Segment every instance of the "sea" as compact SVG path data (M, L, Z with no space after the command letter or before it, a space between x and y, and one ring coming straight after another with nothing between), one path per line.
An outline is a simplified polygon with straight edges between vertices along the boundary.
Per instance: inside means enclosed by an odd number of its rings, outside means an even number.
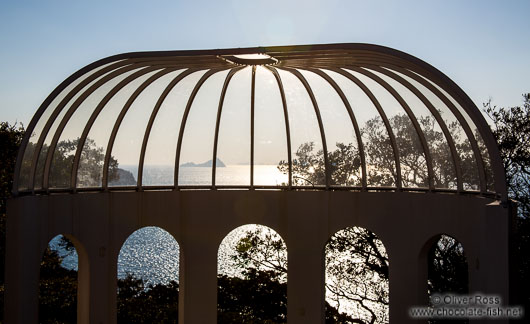
M160 284L166 284L173 280L178 282L179 274L179 248L178 244L171 234L158 227L144 227L131 234L121 248L118 259L117 269L117 278L125 278L129 273L144 280L144 286ZM219 248L218 257L218 273L233 276L239 276L241 270L237 268L232 260L237 242L244 236L247 231L255 229L258 225L249 224L236 229L226 236ZM222 168L216 168L216 183L220 185L250 185L250 167L246 165L229 165ZM279 185L287 182L287 177L278 170L276 165L254 165L254 181L255 185ZM212 169L208 167L182 167L180 171L179 184L200 185L211 184ZM56 250L63 259L62 266L68 269L77 269L78 259L76 251L70 253L59 246L60 236L56 236L49 244L50 248ZM157 166L148 167L145 172L151 178L143 183L150 184L163 184L161 179L172 179L173 167ZM136 175L137 168L130 166L120 166Z

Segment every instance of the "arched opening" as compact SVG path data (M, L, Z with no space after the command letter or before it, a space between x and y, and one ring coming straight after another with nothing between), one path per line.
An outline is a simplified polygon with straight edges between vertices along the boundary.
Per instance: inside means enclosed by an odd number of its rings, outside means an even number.
M159 227L142 227L130 235L122 246L118 257L117 310L118 323L178 323L179 263L179 245L172 235Z
M229 233L223 240L219 248L218 257L218 310L217 315L218 323L286 323L287 309L287 246L279 234L270 228L265 226L253 224L238 227Z
M435 238L432 246L430 247L428 255L428 271L427 275L428 279L427 286L430 304L435 307L439 304L434 297L435 295L460 294L465 294L469 292L468 266L466 256L462 244L454 238L448 235L442 234ZM428 321L432 324L439 323L468 323L467 319L455 320L444 320L437 319ZM452 305L443 305L447 307Z
M77 323L78 283L78 256L76 248L71 240L62 235L56 235L49 243L41 259L39 279L39 323Z
M326 273L326 323L389 323L389 260L385 247L382 242L372 231L359 227L348 227L335 233L328 242L325 249Z

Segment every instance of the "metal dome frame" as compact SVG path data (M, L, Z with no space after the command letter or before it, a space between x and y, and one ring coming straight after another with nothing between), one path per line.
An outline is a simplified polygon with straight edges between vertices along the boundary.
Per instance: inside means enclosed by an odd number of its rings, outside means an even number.
M220 117L227 88L233 76L247 65L252 66L251 133L250 166L254 167L254 94L256 65L262 65L274 74L280 91L285 119L289 169L288 186L281 189L293 189L292 178L292 151L289 124L289 117L284 88L278 70L289 71L303 84L313 104L322 142L326 169L324 186L296 187L296 189L355 190L394 190L463 192L502 197L506 202L507 196L503 166L495 140L487 123L478 109L466 94L444 74L428 64L406 53L380 46L364 44L334 44L328 45L265 47L239 49L126 53L102 59L76 72L55 89L39 108L29 125L22 143L16 166L13 190L14 195L68 191L99 190L95 188L81 188L77 186L77 173L83 146L95 121L107 102L121 89L134 79L151 72L157 72L139 86L124 106L113 129L107 145L101 190L130 190L131 186L108 188L108 167L116 134L127 111L134 101L148 86L161 77L173 71L184 69L178 76L171 80L154 107L146 128L141 149L136 190L230 188L247 189L271 189L271 186L256 186L253 182L254 172L250 173L250 184L246 186L216 186L215 172ZM213 150L212 184L208 186L194 186L178 185L179 161L187 118L197 93L208 78L218 72L229 70L223 85L219 101ZM310 85L300 71L311 71L327 82L340 96L354 127L361 160L362 182L360 186L332 186L326 143L326 132L320 116L318 103ZM190 74L201 70L207 71L196 84L188 100L180 127L175 158L174 184L170 186L146 186L142 184L142 177L145 152L151 129L158 110L173 87ZM395 159L396 177L395 186L388 188L367 185L367 166L359 126L356 120L355 111L340 86L324 70L333 71L345 77L362 89L377 109L387 129ZM403 186L400 163L400 154L392 128L378 99L362 81L346 71L354 71L370 78L389 92L399 103L410 119L420 141L425 156L428 175L428 186L421 188ZM94 110L82 132L73 163L69 186L65 188L54 188L48 183L54 150L64 129L80 104L104 83L125 73L136 70L105 95ZM449 146L456 176L456 188L436 188L434 183L433 162L427 141L415 115L407 102L397 90L371 71L375 71L392 79L410 91L425 105L440 127ZM464 189L458 151L447 125L437 109L421 91L395 72L403 74L417 82L433 93L448 107L463 129L471 146L475 158L479 181L477 190ZM41 131L30 161L29 188L23 188L19 181L25 150L38 122L47 108L54 109ZM37 163L45 140L54 122L63 109L68 109L55 132L46 156L41 189L35 186ZM71 83L90 72L75 88L68 92L56 107L49 108L50 103ZM274 59L237 59L237 55L252 54L264 54ZM476 136L480 137L485 145L487 153L481 151ZM81 94L73 104L66 105L76 95ZM83 88L103 75L105 75L87 89ZM493 179L486 179L487 172L492 173ZM453 98L460 107L456 106L448 97ZM445 96L436 86L446 91ZM472 120L470 126L465 116ZM474 127L479 134L473 134Z
M417 323L408 313L410 307L427 304L427 257L435 238L442 234L450 235L463 244L468 262L469 291L500 296L506 304L509 300L509 245L510 219L515 215L508 199L503 166L495 140L482 114L462 89L441 72L424 61L394 49L370 44L326 44L316 45L128 53L104 58L81 69L62 82L44 101L29 124L18 154L12 197L8 202L5 313L7 323L37 323L39 269L42 255L52 237L62 233L73 242L78 252L78 323L115 323L117 318L116 301L117 258L121 247L131 233L145 226L158 226L170 233L180 245L179 296L179 323L214 324L217 319L217 251L224 237L234 229L244 224L260 224L270 227L282 236L288 248L288 288L287 320L289 324L324 323L325 277L324 247L334 233L347 227L357 226L369 229L381 239L389 255L389 314L391 323ZM250 181L244 185L221 185L216 183L216 160L224 98L232 78L243 69L250 69ZM286 137L288 182L278 186L260 185L254 181L254 139L256 72L259 68L265 70L278 87ZM212 179L209 185L179 185L179 165L185 129L194 100L203 84L220 70L226 73L217 102L212 157ZM172 87L196 71L203 71L186 101L176 143L173 185L144 185L142 175L149 135L158 111ZM316 120L323 150L324 180L321 185L299 185L293 182L293 154L288 103L281 73L286 73L298 80L308 97ZM311 72L329 86L340 99L356 139L360 162L360 185L349 185L333 183L326 143L326 127L312 83L303 75ZM129 186L109 186L109 167L113 146L121 124L134 101L152 81L181 69L158 96L142 134L137 183ZM348 94L328 71L332 71L360 89L374 107L388 136L396 171L394 186L372 186L367 180L369 168L360 126L356 118L358 110L349 101ZM81 187L77 177L83 148L91 128L108 101L128 82L140 76L146 78L127 99L113 123L105 150L100 185ZM379 98L356 74L369 78L380 86L396 100L412 125L425 158L426 186L406 186L401 178L400 150L389 119ZM53 186L49 182L54 151L69 120L81 103L102 84L119 75L126 77L97 100L82 130L64 186ZM453 187L437 187L433 173L436 161L429 150L429 144L407 98L386 81L390 79L409 91L424 105L438 125L447 143L456 179ZM417 87L407 80L414 80L440 100L460 124L469 143L469 152L474 158L473 170L478 175L476 187L466 186L455 140L435 104ZM46 154L41 152L47 139L50 145ZM247 58L249 54L262 54L256 59Z

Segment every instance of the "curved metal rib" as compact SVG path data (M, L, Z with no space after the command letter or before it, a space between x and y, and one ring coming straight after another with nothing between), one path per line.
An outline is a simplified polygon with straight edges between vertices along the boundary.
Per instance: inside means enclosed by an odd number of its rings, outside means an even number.
M49 179L49 173L53 157L57 143L66 125L74 113L84 100L91 94L104 84L114 78L129 71L151 65L149 64L143 64L135 65L126 66L118 70L112 72L99 80L95 83L80 96L72 105L63 118L53 138L48 151L45 165L43 187L44 189L48 189Z
M479 174L479 183L482 193L486 193L486 185L485 170L482 158L476 158L481 156L479 147L472 130L459 110L442 92L429 82L415 73L407 69L391 65L390 67L412 78L424 86L442 101L450 110L454 115L464 130L469 141L475 157Z
M290 130L288 113L286 99L283 85L280 77L278 73L275 68L268 66L265 67L272 72L277 82L279 89L284 113L284 117L286 129L287 148L288 154L288 188L292 190L292 155Z
M160 67L148 67L134 73L123 80L110 90L105 96L98 104L92 113L89 119L84 128L81 136L79 140L74 158L71 175L70 184L71 188L76 189L77 179L77 174L82 153L88 135L95 121L108 102L124 87L139 77L158 69Z
M403 67L412 71L428 81L428 83L432 82L442 89L458 103L464 112L469 117L479 133L485 144L488 152L488 157L491 161L494 174L495 184L495 189L503 202L508 201L504 168L497 145L490 128L480 111L466 93L453 81L441 72L424 62L407 54L407 60ZM466 128L465 130L473 149L479 170L480 190L482 194L487 194L487 182L484 162L481 154L482 150L478 146L475 136L472 131L469 135ZM463 118L458 120L463 127L467 122ZM455 116L463 117L460 112L454 112ZM452 104L445 104L451 108L457 108ZM443 93L442 97L447 97Z
M153 124L158 112L166 98L173 88L183 79L187 76L199 70L200 69L186 69L173 79L167 86L162 93L154 107L147 125L143 139L140 154L139 164L138 171L138 178L137 185L139 190L142 190L143 174L143 170L145 158L145 154L149 137Z
M361 161L362 183L363 190L366 190L367 185L366 174L366 164L365 157L364 146L362 142L360 130L358 124L351 106L344 93L338 85L328 74L323 71L319 69L312 69L308 68L307 70L312 72L318 75L328 82L337 93L343 102L345 106L351 121L353 125L357 140L358 144Z
M251 146L250 151L251 149L250 164L251 162L250 169L250 189L253 189L254 185L254 129L255 107L255 83L256 71L256 67L254 64L252 67L251 91L251 135L250 133Z
M429 189L432 190L434 189L434 173L432 163L432 159L428 145L424 134L415 116L408 105L394 88L391 87L388 83L378 76L371 72L365 69L354 66L352 66L351 69L368 77L378 83L386 89L399 103L405 111L409 117L420 139L424 152L427 164L428 174L428 181Z
M282 67L281 69L289 72L295 76L301 81L305 88L308 93L314 108L318 123L322 141L324 158L325 170L325 183L326 189L329 189L331 181L330 167L329 163L327 145L323 124L322 120L316 99L312 90L310 86L305 78L298 70L290 68Z
M398 190L402 190L402 179L400 161L399 152L397 146L396 139L387 117L379 102L367 86L358 79L352 74L343 70L342 68L331 68L330 70L338 73L347 78L358 86L369 98L372 103L373 103L382 119L387 131L390 140L394 155L395 159L396 175L396 186Z
M452 96L458 102L482 135L486 132L487 138L491 139L492 135L482 115L476 113L476 109L468 108L476 106L469 100L464 100L467 104L462 105L459 93L467 97L459 87L451 80L442 73L424 62L409 56L407 60L400 57L390 57L379 59L366 60L362 63L372 64L376 62L381 65L386 65L403 73L419 82L426 87L438 97L450 109L457 119L464 130L473 150L479 172L479 184L481 193L486 195L487 191L485 168L480 149L473 133L459 109L435 86L431 82L435 84ZM503 196L502 199L507 199L504 177L504 172L502 164L498 156L498 149L495 143L489 143L488 150L497 151L493 156L497 157L492 163L495 164L495 184L497 192ZM412 58L414 62L408 61Z
M179 168L180 156L182 144L182 139L190 109L192 105L196 95L200 88L209 77L216 73L228 68L217 68L215 69L211 69L204 74L199 80L192 91L188 100L184 113L181 124L177 145L175 161L175 166L174 179L175 189L178 189L178 182Z
M128 60L123 60L110 65L93 73L82 81L67 94L56 107L48 119L41 133L35 148L32 160L29 184L30 189L34 190L35 182L35 176L39 157L44 143L49 131L53 125L57 117L61 112L67 103L80 91L86 86L101 76L117 68L133 64ZM19 150L25 150L26 143L24 143ZM29 134L33 131L28 128L27 133ZM64 85L63 90L68 86L69 85Z
M390 77L404 86L420 99L422 102L429 110L434 117L441 129L448 143L451 153L457 178L457 191L463 191L462 177L462 173L461 168L459 162L459 158L456 150L456 146L447 126L440 114L428 99L416 88L412 85L406 80L395 73L389 70L382 68L378 66L371 66L370 64L369 68L373 70L377 71Z
M217 113L215 130L213 150L212 169L212 188L215 189L216 173L216 162L217 156L218 138L220 125L220 121L222 110L224 104L224 100L229 83L234 75L239 71L245 67L237 67L230 70L225 79L220 96Z
M176 70L177 68L172 67L162 70L150 77L139 86L129 98L118 116L111 133L106 150L106 151L103 169L102 184L102 188L107 189L108 187L108 170L113 147L115 140L117 134L120 126L125 116L129 109L140 94L152 83L164 75ZM145 72L147 73L158 69L161 67L154 67L148 69L152 71Z

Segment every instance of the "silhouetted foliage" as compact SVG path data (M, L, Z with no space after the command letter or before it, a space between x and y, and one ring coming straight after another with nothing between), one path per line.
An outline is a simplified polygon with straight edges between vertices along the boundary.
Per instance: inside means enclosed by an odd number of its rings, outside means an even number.
M373 232L360 227L349 227L335 233L326 244L326 288L328 292L328 297L336 304L337 308L345 310L347 314L357 319L359 323L383 323L388 322L389 288L389 264L388 255L382 242Z
M430 295L437 293L452 292L452 293L463 294L468 292L468 269L467 262L463 247L458 241L451 237L446 235L441 235L429 251L428 276L428 290Z
M13 181L14 168L16 163L17 153L25 131L22 125L10 125L6 122L1 122L0 125L0 184L1 182L0 191L0 233L1 237L0 252L0 284L4 284L4 275L5 245L6 209L7 199L11 197L11 192Z
M504 165L509 197L517 203L517 216L514 221L511 246L512 252L511 266L516 270L512 272L516 277L511 279L516 283L511 286L516 290L513 295L514 299L512 303L522 304L526 311L530 310L530 294L528 290L530 284L530 249L530 93L523 94L523 105L509 108L498 108L490 102L484 104L484 109L493 124L493 135L495 136Z
M48 247L45 251L41 263L39 285L39 323L46 324L71 323L76 323L77 313L77 271L64 268L61 264L62 260L57 251Z
M361 132L367 167L367 185L377 187L397 186L398 178L394 153L386 127L381 117L376 117L367 121ZM403 187L429 187L427 163L424 151L416 131L407 115L403 114L390 117L389 122L395 137L401 170L402 183ZM432 160L434 187L439 188L447 188L456 189L457 183L455 165L446 137L432 116L419 116L418 120L426 140ZM360 153L356 144L352 143L335 143L336 149L328 151L328 160L331 185L350 186L361 186L361 164ZM302 186L316 186L325 184L325 167L324 154L322 150L315 151L315 143L309 142L299 145L292 162L293 185ZM457 153L456 159L461 169L464 188L478 190L479 181L476 161L469 141L456 122L446 122L449 132L454 140ZM288 175L288 161L283 160L279 162L278 169Z
M327 290L332 295L333 305L326 302L326 323L379 323L383 320L388 309L388 256L381 241L371 232L360 228L348 228L339 232L331 238L326 248L326 272L329 279L326 283ZM287 253L285 245L278 234L271 230L258 227L247 232L237 243L235 253L232 258L238 268L268 272L281 282L285 282L287 278ZM357 309L356 314L341 312L341 306L347 305L351 308ZM361 260L369 262L359 262Z
M0 208L0 302L3 306L4 298L5 264L6 230L6 224L7 200L11 197L11 193L13 182L13 177L16 161L18 149L24 135L24 127L21 125L10 125L6 122L0 122ZM0 322L3 318L4 307L0 308Z
M244 278L230 277L224 275L218 276L218 323L265 323L269 324L286 323L287 303L287 287L286 282L282 283L278 280L276 272L270 271L260 271L252 268L245 272Z
M86 138L80 157L77 175L77 186L82 187L94 187L101 186L102 175L105 155L105 151L103 147L99 147L93 139ZM72 140L64 140L58 142L52 157L49 176L49 187L65 188L70 186L71 175L74 159L79 143L79 138ZM24 158L19 181L23 188L29 186L29 173L31 169L31 163L36 144L29 142L26 148L25 156L30 157L30 160ZM37 166L35 170L35 187L39 188L43 186L44 168L49 148L48 144L43 144L37 160ZM119 170L117 160L111 155L109 162L109 182L115 181L119 181Z
M118 280L118 294L117 298L118 324L135 324L160 323L164 324L177 323L178 317L178 300L179 286L177 282L172 281L167 284L150 285L146 288L142 279L135 278L133 274L127 274L126 278Z
M429 295L446 293L459 294L468 294L468 266L463 247L458 241L451 237L446 235L441 235L431 248L428 257L428 289ZM448 323L468 323L468 319L460 319L456 320L429 320L429 324Z
M77 177L77 185L83 187L92 187L101 186L102 177L105 154L104 147L98 147L93 139L87 138L85 141L79 162ZM74 157L79 143L79 138L72 140L65 140L58 142L53 158L50 169L50 185L53 187L69 187ZM118 178L118 161L112 156L109 161L109 182Z

